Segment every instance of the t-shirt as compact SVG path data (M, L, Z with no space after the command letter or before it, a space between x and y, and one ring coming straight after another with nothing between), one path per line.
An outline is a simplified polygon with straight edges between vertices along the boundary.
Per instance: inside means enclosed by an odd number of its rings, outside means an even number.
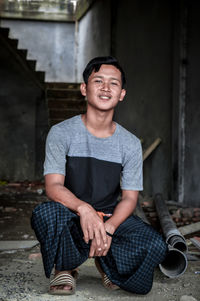
M46 154L44 166L44 175L53 173L65 175L65 186L80 199L92 205L96 210L106 212L112 212L118 202L119 196L121 190L136 190L138 191L143 189L142 164L142 152L140 140L135 136L117 123L115 131L112 136L105 138L99 138L93 135L88 131L81 118L81 115L78 115L53 126L50 130L46 142Z

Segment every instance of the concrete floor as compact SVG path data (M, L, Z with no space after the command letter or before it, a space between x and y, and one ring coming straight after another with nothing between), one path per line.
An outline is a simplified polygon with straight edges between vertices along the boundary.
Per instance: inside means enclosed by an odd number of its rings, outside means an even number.
M100 276L94 266L94 263L92 259L89 260L82 265L79 270L79 277L77 283L77 287L76 294L71 296L52 296L48 294L49 280L45 278L42 263L41 257L37 257L34 259L30 259L30 254L36 254L40 251L38 246L30 250L23 250L15 252L1 252L0 257L0 301L6 301L10 300L15 301L22 300L33 301L63 300L70 299L71 301L100 300L116 300L159 301L180 301L182 296L186 295L189 297L185 300L190 301L189 296L193 296L197 300L199 300L200 292L200 275L195 273L195 271L200 270L200 261L196 262L190 262L186 273L177 279L171 279L167 278L161 273L159 269L156 269L152 291L148 295L140 296L126 292L122 290L114 291L107 291L102 285Z
M37 203L44 200L43 197L29 197L29 201L26 197L18 197L18 199L7 196L0 196L0 228L1 232L0 237L0 301L16 301L20 300L35 301L64 300L78 301L93 300L104 300L108 301L113 300L117 300L154 301L192 301L196 300L200 301L200 274L194 272L200 271L200 257L195 261L189 261L187 270L181 277L174 279L170 279L163 275L158 268L156 268L152 291L145 296L141 296L129 293L122 290L114 291L108 291L102 285L100 276L94 265L94 261L91 259L86 261L79 269L79 277L77 283L77 287L76 294L71 296L52 296L48 294L49 280L45 278L42 263L39 245L26 249L13 250L10 246L10 250L6 250L4 240L16 240L26 242L30 240L36 239L30 225L30 218L31 212Z

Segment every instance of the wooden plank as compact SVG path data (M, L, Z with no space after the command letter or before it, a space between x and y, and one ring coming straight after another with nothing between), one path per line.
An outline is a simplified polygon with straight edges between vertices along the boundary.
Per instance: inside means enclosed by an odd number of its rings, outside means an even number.
M143 161L154 151L161 142L161 140L162 139L158 138L143 152Z
M194 233L200 231L200 222L195 222L197 223L194 223L184 226L178 228L178 229L181 233L181 234L185 236L186 235Z

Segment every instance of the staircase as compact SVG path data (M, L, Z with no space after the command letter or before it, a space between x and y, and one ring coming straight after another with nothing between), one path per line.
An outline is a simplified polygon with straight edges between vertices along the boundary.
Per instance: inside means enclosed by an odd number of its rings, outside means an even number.
M87 104L85 100L85 98L81 93L79 88L80 84L70 83L46 83L45 88L46 86L46 99L48 103L49 115L49 125L51 126L57 123L74 116L80 114L85 113L86 111Z
M36 61L27 59L27 55L28 51L25 49L18 49L18 40L16 39L9 38L9 28L4 28L0 27L0 44L5 46L12 54L20 64L25 70L27 73L32 79L40 88L44 89L45 72L41 71L36 71L35 69L36 65Z
M18 40L9 38L9 29L0 27L0 44L5 46L12 54L20 64L35 83L46 92L46 102L48 106L49 120L49 125L51 126L66 119L74 116L80 114L85 113L87 105L85 99L80 92L79 88L80 84L62 83L45 83L45 72L35 70L36 64L36 60L31 60L27 59L27 55L28 51L25 49L18 49Z

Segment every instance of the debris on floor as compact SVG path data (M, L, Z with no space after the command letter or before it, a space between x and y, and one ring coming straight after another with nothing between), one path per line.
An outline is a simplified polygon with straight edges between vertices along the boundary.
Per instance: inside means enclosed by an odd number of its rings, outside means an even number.
M194 244L192 245L196 246L200 251L200 237L194 237L189 240Z
M35 206L42 202L48 200L45 194L44 183L36 182L30 183L26 181L21 183L9 183L1 181L0 186L0 246L3 245L4 249L0 249L0 301L40 301L63 300L63 297L57 296L50 296L48 293L49 280L45 278L40 248L30 224L30 217ZM87 260L80 268L80 276L77 283L77 289L76 294L70 297L70 301L84 301L88 300L99 301L123 300L148 301L200 301L200 287L199 283L200 277L200 252L198 247L193 243L193 239L199 241L200 234L198 230L185 236L188 249L188 254L191 259L188 259L188 267L184 274L177 278L173 279L167 277L158 269L156 269L154 278L153 287L150 293L144 296L139 296L121 290L116 292L107 291L102 285L100 276L96 270L92 259ZM200 220L199 214L200 208L189 208L172 201L167 201L166 203L173 220L178 228L193 224L197 224ZM145 216L154 227L159 231L161 229L153 199L140 195L140 204L144 212ZM194 217L199 219L194 221ZM29 245L30 241L34 244ZM7 247L11 243L10 248Z
M40 243L36 240L0 240L0 251L11 250L25 249L29 249L35 246Z

